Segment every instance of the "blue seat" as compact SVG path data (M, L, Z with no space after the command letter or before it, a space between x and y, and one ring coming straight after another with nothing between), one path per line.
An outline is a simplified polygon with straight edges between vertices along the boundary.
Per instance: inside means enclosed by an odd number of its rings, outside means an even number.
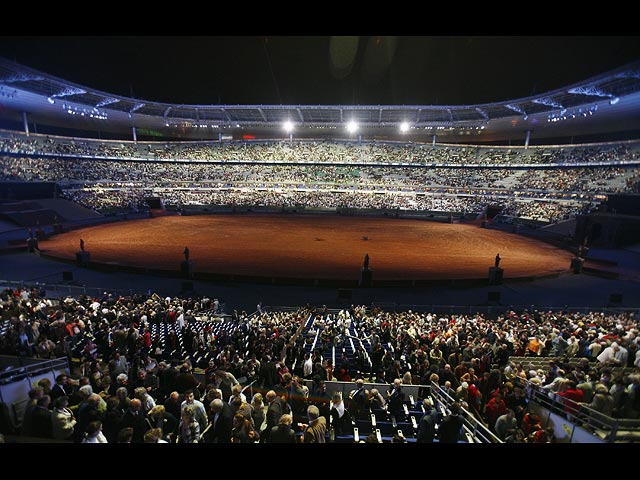
M392 422L386 421L378 421L376 425L376 428L378 428L383 436L388 435L392 436L397 432L397 428L394 427Z
M415 435L415 431L411 423L401 422L403 423L398 423L397 428L397 430L401 430L406 438L411 438Z
M373 431L372 423L368 420L356 420L356 425L359 431L359 434L362 438L363 434L365 437Z

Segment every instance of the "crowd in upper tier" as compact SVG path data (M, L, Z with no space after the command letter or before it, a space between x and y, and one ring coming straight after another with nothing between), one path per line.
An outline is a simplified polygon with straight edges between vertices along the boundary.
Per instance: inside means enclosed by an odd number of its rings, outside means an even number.
M61 185L65 197L98 211L145 209L148 196L161 197L165 205L179 208L190 205L397 209L454 213L481 213L489 206L500 208L505 215L553 223L593 209L609 194L640 191L640 167L618 163L640 161L638 144L630 144L567 148L506 149L479 147L458 147L369 143L361 145L323 142L200 144L157 144L105 142L0 134L0 151L20 153L26 156L0 156L1 181L54 181ZM530 164L538 166L551 163L547 168L500 168L504 165ZM38 153L77 156L44 157ZM96 158L78 158L77 155L89 155ZM250 162L237 165L228 161ZM585 167L598 162L607 164ZM455 163L466 167L451 167Z
M632 161L640 159L640 152L637 143L606 145L554 147L500 147L436 145L390 142L365 142L358 144L353 142L303 141L206 142L188 143L105 141L62 137L32 136L28 137L17 133L0 132L0 151L29 154L46 153L68 155L82 155L126 159L131 158L161 160L184 159L202 161L239 161L305 163L335 163L358 164L366 163L387 164L400 163L421 164L494 165L559 163L566 164L602 162L614 164L621 161Z

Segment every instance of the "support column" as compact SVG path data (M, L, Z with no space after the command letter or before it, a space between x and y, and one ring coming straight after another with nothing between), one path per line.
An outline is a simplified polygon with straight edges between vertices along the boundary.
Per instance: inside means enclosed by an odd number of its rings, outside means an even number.
M218 133L218 139L219 143L222 143L222 133L221 128Z
M358 144L361 144L362 142L362 136L360 133L358 136Z
M290 133L289 134L289 140L291 143L293 139L293 135L292 132Z
M137 133L136 128L134 125L132 128L133 141L136 143L137 143Z
M435 146L436 144L436 135L434 134L432 138L432 146Z
M28 124L27 114L24 110L23 112L23 117L24 131L27 137L28 136L30 135Z
M524 148L527 149L528 149L530 140L531 132L531 130L527 130L526 133L525 145Z

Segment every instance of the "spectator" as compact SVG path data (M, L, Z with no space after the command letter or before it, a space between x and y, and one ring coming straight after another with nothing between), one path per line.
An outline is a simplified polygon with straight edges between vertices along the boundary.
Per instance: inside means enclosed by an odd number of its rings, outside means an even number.
M331 425L334 429L336 435L342 435L344 431L348 430L351 425L351 417L343 402L341 392L335 392L332 399L330 411Z
M438 431L439 443L457 443L460 438L464 421L462 416L460 407L458 403L454 402L450 408L450 413L446 416L444 418L440 424Z
M433 443L439 418L439 415L433 407L433 402L430 397L424 398L423 404L425 412L418 425L417 443Z
M181 405L181 411L185 409L187 406L191 406L194 412L195 418L198 423L200 427L200 431L204 431L209 421L204 406L200 401L195 399L194 391L189 389L185 391L185 398Z
M307 415L309 420L309 424L303 424L302 427L304 431L303 440L302 438L303 443L326 443L325 435L327 430L326 425L326 420L324 416L320 416L318 408L314 405L310 405L307 409Z
M181 412L181 420L179 428L179 432L178 443L199 443L200 439L200 429L199 424L195 419L195 410L193 405L187 405Z
M279 425L275 426L270 432L269 441L271 443L296 443L296 438L295 433L291 427L292 421L292 416L289 414L285 414L281 416Z
M387 394L388 400L388 410L391 415L395 416L398 421L402 421L404 418L403 404L404 402L404 394L401 387L401 380L396 377L393 382L389 389Z
M513 435L516 431L518 426L514 411L510 409L507 409L506 413L498 418L494 427L496 435L502 440L505 441L507 437Z
M89 423L86 429L85 435L81 443L109 443L103 434L101 429L102 425L100 421L96 420Z
M233 427L231 431L231 443L255 443L259 438L259 433L255 430L251 421L238 412L233 418Z
M205 435L206 441L209 443L230 443L233 426L233 413L231 407L220 399L216 399L211 402L212 415L211 422L211 427Z
M54 402L54 408L52 418L52 434L54 439L63 440L73 440L74 428L77 423L72 412L68 407L68 397L63 395L56 398Z
M178 432L179 422L177 418L169 412L166 409L163 405L157 405L148 412L146 420L147 428L160 430L161 438L168 442L172 442L175 438Z
M37 404L32 414L32 435L36 437L45 438L53 438L53 431L52 414L49 409L49 405L51 401L49 395L44 395L37 400Z

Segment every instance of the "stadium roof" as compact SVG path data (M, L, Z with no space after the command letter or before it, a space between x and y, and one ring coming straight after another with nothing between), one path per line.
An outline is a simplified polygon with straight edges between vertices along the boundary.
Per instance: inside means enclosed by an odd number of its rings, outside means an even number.
M0 117L20 121L25 111L30 122L97 132L102 131L129 135L133 127L157 136L191 139L218 139L222 133L238 138L245 134L274 138L285 137L284 122L292 122L295 137L316 138L349 138L346 126L349 122L357 122L357 133L366 138L394 137L415 140L430 140L434 134L442 141L491 141L523 139L529 129L535 138L619 132L640 129L640 61L572 85L534 96L498 102L473 105L190 105L164 103L115 95L73 83L37 70L0 58ZM402 124L407 132L401 135L400 128Z

